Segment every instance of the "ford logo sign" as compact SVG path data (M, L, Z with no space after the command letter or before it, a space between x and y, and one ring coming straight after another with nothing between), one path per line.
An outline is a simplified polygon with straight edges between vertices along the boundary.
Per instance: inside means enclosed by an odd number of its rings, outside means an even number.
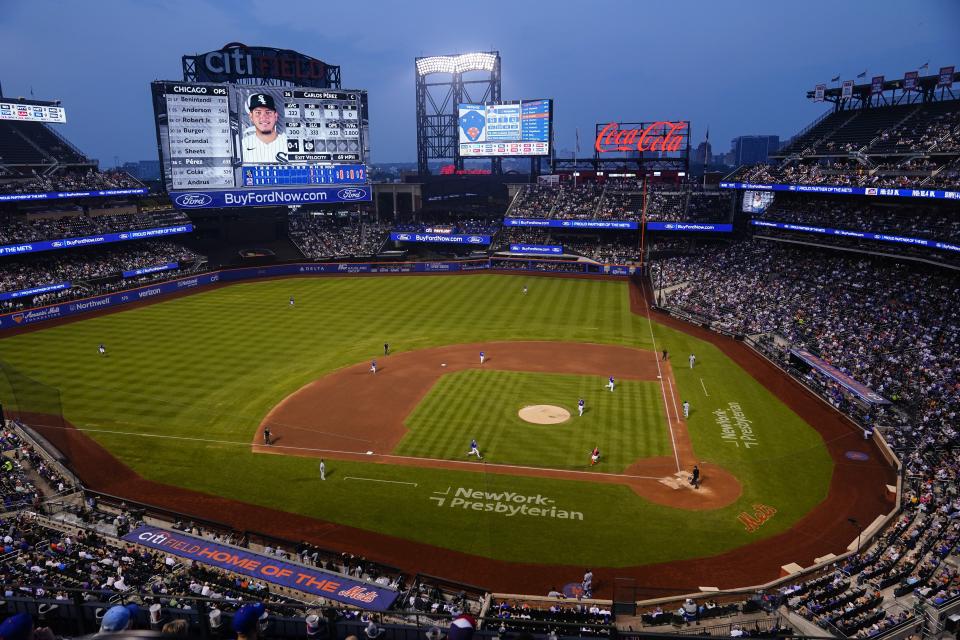
M208 206L213 202L213 198L209 195L201 193L187 193L178 195L174 199L175 205L179 207L192 208L204 207Z
M411 240L411 234L401 233L397 235L397 240L400 241L407 241Z
M355 200L364 199L366 196L366 190L355 188L346 188L338 191L337 194L341 200Z
M483 242L483 238L479 236L472 236L468 238L468 242L471 243L478 244L482 244Z

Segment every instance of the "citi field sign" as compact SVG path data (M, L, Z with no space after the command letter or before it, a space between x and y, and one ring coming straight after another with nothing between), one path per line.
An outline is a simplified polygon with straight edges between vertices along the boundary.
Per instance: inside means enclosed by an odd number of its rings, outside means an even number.
M272 79L286 81L297 85L319 88L326 88L330 86L331 74L339 78L339 67L327 63L295 51L267 47L249 46L235 42L225 45L222 49L205 53L182 57L185 76L195 76L195 80L201 82L233 82L252 79Z
M689 121L658 121L649 123L625 123L611 122L605 125L597 124L597 133L595 143L595 151L599 154L611 153L642 152L683 153L688 152Z

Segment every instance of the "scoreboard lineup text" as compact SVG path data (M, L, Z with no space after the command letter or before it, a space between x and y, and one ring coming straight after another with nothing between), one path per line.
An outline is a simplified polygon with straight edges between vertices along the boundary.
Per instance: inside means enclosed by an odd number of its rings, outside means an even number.
M354 184L367 182L364 138L366 134L365 92L360 91L285 89L224 84L200 84L157 81L153 86L161 158L169 190L205 190L276 186ZM247 98L256 91L273 94L277 106L279 130L286 136L286 154L277 154L285 161L267 165L243 164L239 151L240 138L252 128L245 107Z

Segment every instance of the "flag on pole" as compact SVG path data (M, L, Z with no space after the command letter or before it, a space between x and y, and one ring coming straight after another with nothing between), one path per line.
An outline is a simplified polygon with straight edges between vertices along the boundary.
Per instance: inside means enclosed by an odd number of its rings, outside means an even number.
M919 67L920 70L927 69L929 68L929 61Z
M575 133L576 131L576 150L578 154L580 150L580 145L579 128L576 128Z
M864 70L864 71L856 76L856 78L865 78L867 75L867 70Z
M839 75L837 75L837 76L831 79L831 82L835 82L839 81L841 76Z

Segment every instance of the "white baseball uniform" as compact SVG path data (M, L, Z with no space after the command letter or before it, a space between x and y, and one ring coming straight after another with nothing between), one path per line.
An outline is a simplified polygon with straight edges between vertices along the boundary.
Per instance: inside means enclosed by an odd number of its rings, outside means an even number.
M285 157L287 152L287 137L285 133L279 133L271 143L265 143L257 137L255 132L252 128L248 133L245 133L241 142L242 152L242 159L245 164L267 164L286 163ZM283 155L278 158L278 153Z

